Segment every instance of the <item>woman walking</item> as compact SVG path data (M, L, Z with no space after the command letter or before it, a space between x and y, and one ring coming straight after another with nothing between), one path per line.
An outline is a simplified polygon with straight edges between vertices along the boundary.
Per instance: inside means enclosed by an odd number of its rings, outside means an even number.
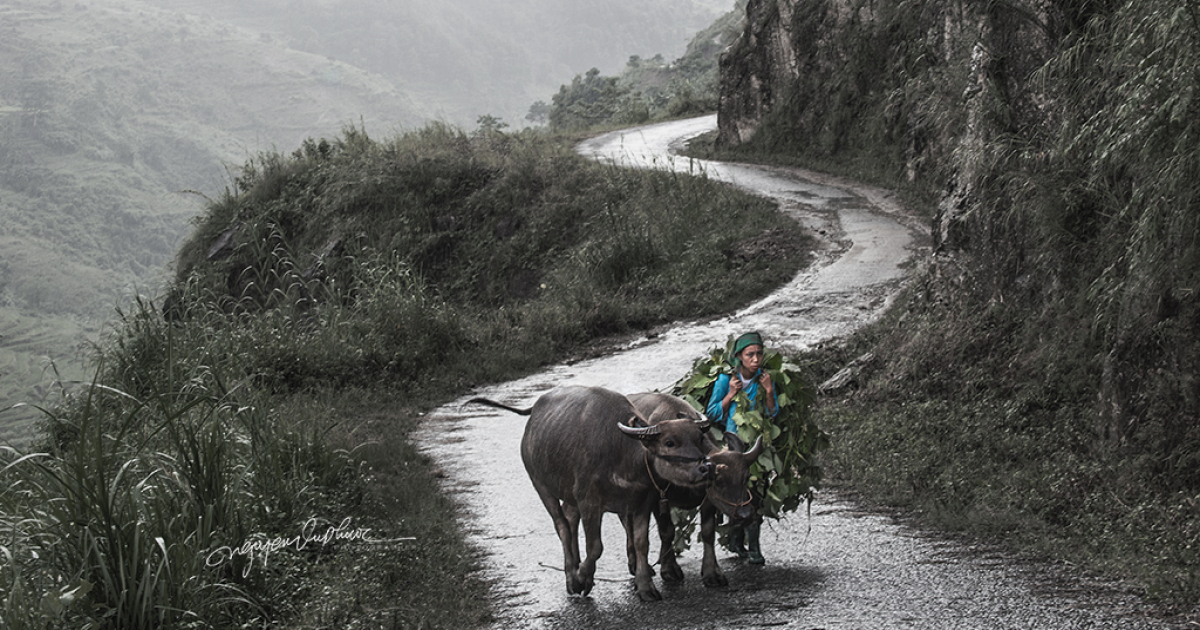
M756 332L748 332L735 339L730 362L734 370L732 374L721 374L714 383L706 412L711 421L725 432L727 443L734 439L736 444L741 444L741 440L736 437L737 427L733 420L738 404L738 394L744 391L746 403L753 409L762 404L768 416L773 417L778 414L779 408L772 377L762 368L766 350L761 335ZM734 523L729 536L729 549L753 564L765 564L759 541L762 518L757 512L748 522ZM762 501L756 492L754 496L756 505Z

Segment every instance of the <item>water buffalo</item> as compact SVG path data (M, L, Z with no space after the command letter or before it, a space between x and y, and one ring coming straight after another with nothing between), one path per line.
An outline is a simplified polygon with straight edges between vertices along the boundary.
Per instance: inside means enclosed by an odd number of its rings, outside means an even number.
M667 492L668 505L659 504L655 512L660 540L659 566L664 580L682 580L684 575L677 562L673 547L675 531L669 508L699 509L701 518L701 539L703 543L702 578L706 586L724 586L728 583L717 562L714 545L718 510L734 521L749 519L754 513L748 488L751 466L763 449L761 436L749 451L744 452L744 444L736 440L733 451L729 447L718 450L706 437L709 459L714 465L714 478L707 487L672 487ZM690 418L697 422L704 417L681 398L660 393L645 393L628 396L635 408L652 425L666 418Z
M600 529L604 512L616 513L626 529L630 566L639 598L646 602L662 599L652 580L654 572L648 561L650 519L667 489L675 487L705 488L715 471L705 456L711 445L704 434L710 423L705 419L668 419L649 425L624 395L601 387L560 387L540 397L530 409L518 409L483 398L470 400L529 416L521 446L522 459L533 484L553 520L563 548L567 590L572 594L586 595L593 589L595 565L603 550ZM587 557L580 559L578 532L582 521Z

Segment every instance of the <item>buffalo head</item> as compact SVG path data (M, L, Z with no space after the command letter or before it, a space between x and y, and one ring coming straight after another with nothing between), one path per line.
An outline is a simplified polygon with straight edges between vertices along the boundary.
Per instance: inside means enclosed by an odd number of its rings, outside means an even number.
M716 508L734 520L743 520L752 517L755 509L752 503L752 496L749 490L750 468L763 450L763 441L761 435L749 451L743 452L744 444L737 440L728 440L726 448L709 454L709 458L714 466L714 477L707 491L707 498Z
M634 416L628 425L618 423L618 427L625 435L639 440L644 448L647 467L668 483L686 487L702 486L714 477L716 467L706 456L711 444L706 435L707 423L698 422L692 418L680 418L662 421L648 426L639 418Z

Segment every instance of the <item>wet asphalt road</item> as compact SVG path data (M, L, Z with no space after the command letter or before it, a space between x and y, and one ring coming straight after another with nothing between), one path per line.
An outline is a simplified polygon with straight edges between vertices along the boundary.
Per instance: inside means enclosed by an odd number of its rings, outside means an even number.
M604 553L598 564L596 587L587 598L566 595L560 546L549 518L526 476L518 451L525 417L461 402L477 394L524 408L553 387L571 384L599 385L625 393L666 389L689 370L693 360L737 331L760 329L770 345L792 352L847 333L882 313L910 269L928 254L920 222L904 214L886 192L813 173L774 168L704 163L669 155L672 145L716 127L714 115L605 135L579 145L582 154L635 167L674 168L728 181L776 199L782 210L825 239L813 265L778 292L743 311L715 321L682 324L653 339L639 339L613 355L568 365L556 365L528 378L479 390L430 414L417 438L445 471L447 488L465 505L472 541L487 552L486 570L499 599L497 628L782 628L1047 629L1134 629L1167 627L1137 615L1139 601L1123 591L1072 577L1057 569L1016 562L998 554L921 534L885 515L867 513L829 493L819 493L810 516L802 512L765 523L762 538L766 566L751 566L720 549L717 555L730 584L724 588L705 588L700 581L698 542L679 561L688 577L681 585L657 583L665 599L647 604L637 599L625 565L624 533L614 515L605 516ZM652 529L652 556L657 556L657 535Z

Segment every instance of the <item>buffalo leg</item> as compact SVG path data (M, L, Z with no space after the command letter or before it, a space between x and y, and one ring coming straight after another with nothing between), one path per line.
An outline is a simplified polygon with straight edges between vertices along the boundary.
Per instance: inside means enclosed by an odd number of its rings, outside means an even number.
M653 583L653 572L648 561L649 541L649 522L651 515L651 509L642 509L628 516L630 520L634 537L634 544L636 552L637 569L635 575L635 583L638 596L643 601L655 601L663 599Z
M593 508L581 510L581 523L583 528L586 550L586 555L580 564L575 578L579 587L579 594L588 595L594 586L594 575L597 561L603 550L603 544L601 536L601 524L604 511Z
M715 547L715 538L717 522L717 509L706 502L700 508L701 524L701 537L703 544L702 579L706 587L726 586L728 581L721 571L716 558Z
M636 555L636 551L634 543L634 534L632 529L632 525L629 518L624 514L620 514L619 519L626 534L626 548L628 569L631 575L636 575L637 568Z
M571 594L579 594L583 587L578 577L580 562L579 558L578 539L576 533L579 512L576 507L562 503L555 497L542 485L535 482L534 486L554 523L556 531L562 545L564 560L563 570L565 575L567 591Z
M569 550L572 562L572 566L577 567L580 563L580 553L578 544L580 515L579 509L575 506L564 502L562 505L563 514L568 524L569 532L570 545L564 548L565 554Z
M662 577L666 581L683 581L685 576L677 561L673 543L675 535L675 529L672 518L671 508L656 510L655 515L660 542L660 552L658 561Z

